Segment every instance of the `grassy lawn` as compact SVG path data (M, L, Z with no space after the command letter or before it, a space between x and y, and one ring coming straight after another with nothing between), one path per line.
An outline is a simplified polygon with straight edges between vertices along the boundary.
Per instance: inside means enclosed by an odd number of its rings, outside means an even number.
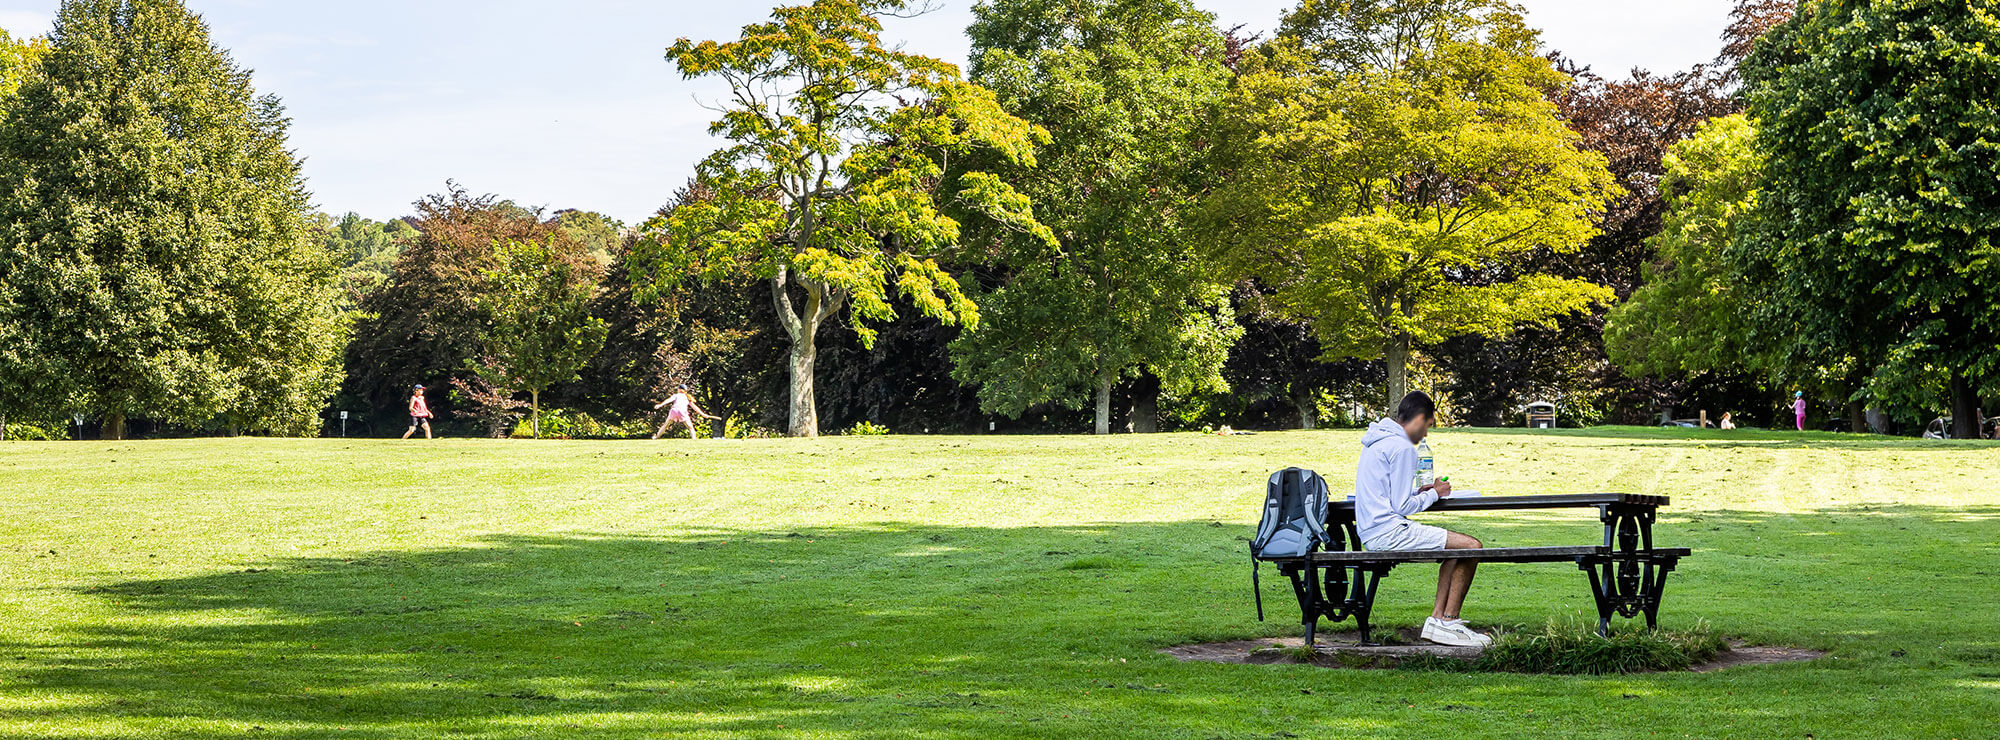
M1489 494L1615 490L1673 495L1657 530L1662 543L1695 548L1669 585L1664 623L1712 627L1757 642L1831 650L1824 661L1696 674L1587 678L1182 663L1155 651L1174 644L1296 633L1296 607L1275 577L1265 579L1269 623L1254 620L1244 547L1269 471L1288 465L1316 468L1344 490L1358 452L1356 431L1302 432L1251 436L909 437L687 442L232 440L0 443L0 737L966 738L1579 737L1998 738L2000 710L2000 447L1855 436L1622 429L1547 433L1445 430L1435 439L1440 471ZM1582 574L1558 563L1483 567L1465 613L1479 627L1532 625L1592 610ZM1433 516L1499 546L1588 544L1599 535L1588 509ZM1413 626L1427 614L1435 570L1411 566L1383 580L1377 622Z

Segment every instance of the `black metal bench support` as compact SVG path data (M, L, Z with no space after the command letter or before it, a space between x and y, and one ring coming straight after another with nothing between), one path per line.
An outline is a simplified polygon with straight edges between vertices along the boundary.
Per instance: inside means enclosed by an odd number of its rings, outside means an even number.
M1281 563L1280 569L1291 581L1301 607L1305 645L1315 645L1317 623L1321 617L1337 623L1353 616L1360 631L1362 645L1373 645L1369 621L1379 582L1393 567L1394 563L1369 563L1350 566L1324 566L1308 563Z
M1616 552L1610 555L1577 558L1578 567L1587 573L1600 620L1597 634L1607 635L1610 621L1613 615L1631 618L1644 614L1648 629L1657 629L1657 618L1668 574L1676 568L1679 552L1668 550L1645 553Z

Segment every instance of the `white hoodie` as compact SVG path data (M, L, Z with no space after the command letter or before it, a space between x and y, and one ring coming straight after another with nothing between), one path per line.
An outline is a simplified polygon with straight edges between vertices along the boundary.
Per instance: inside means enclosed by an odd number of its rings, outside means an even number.
M1415 483L1418 461L1416 447L1401 424L1389 418L1383 418L1369 427L1362 438L1364 449L1360 457L1355 482L1355 507L1357 532L1364 543L1408 521L1407 516L1427 509L1438 500L1434 492L1417 493Z

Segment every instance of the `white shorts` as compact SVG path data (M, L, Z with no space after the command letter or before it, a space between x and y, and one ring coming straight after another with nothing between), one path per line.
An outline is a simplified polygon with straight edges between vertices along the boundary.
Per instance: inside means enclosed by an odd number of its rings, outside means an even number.
M1364 546L1367 551L1410 551L1441 550L1445 549L1447 540L1447 530L1439 527L1407 521L1401 523L1365 542Z

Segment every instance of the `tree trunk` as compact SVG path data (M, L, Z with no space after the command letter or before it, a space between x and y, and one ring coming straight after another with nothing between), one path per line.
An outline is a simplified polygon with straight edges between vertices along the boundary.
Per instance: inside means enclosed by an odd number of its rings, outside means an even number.
M1867 423L1869 431L1875 434L1885 435L1890 433L1890 417L1879 408L1871 407L1866 410Z
M1849 433L1862 433L1867 428L1866 413L1866 406L1864 402L1856 400L1849 400L1848 407Z
M1952 439L1977 439L1980 435L1980 405L1979 400L1963 370L1954 369L1951 376L1951 400L1953 420L1951 434Z
M1316 403L1309 395L1295 394L1292 400L1299 415L1301 429L1308 430L1316 429L1317 415Z
M4 414L0 414L0 441L4 441L6 438L6 418Z
M1098 435L1110 435L1111 395L1113 381L1109 379L1100 379L1096 396L1094 433Z
M539 439L539 392L531 389L531 437L535 439Z
M106 413L100 437L105 440L121 440L125 438L126 416L121 410Z
M1134 384L1131 411L1131 431L1135 433L1149 434L1158 432L1158 400L1161 394L1161 383L1158 377L1149 372L1143 372Z
M809 331L793 342L789 357L790 387L790 404L789 408L790 428L788 432L791 437L812 438L817 437L817 417L814 378L814 369L816 357L816 332Z
M806 301L803 310L795 309L790 293L791 276L789 270L781 269L772 282L774 304L780 321L791 340L788 362L789 377L789 436L814 439L818 433L814 375L817 331L824 319L838 311L845 299L839 293L828 290L825 286L802 278L799 282L805 293Z
M1385 360L1387 367L1387 384L1388 395L1387 404L1388 416L1394 416L1402 399L1408 392L1407 381L1407 367L1410 351L1410 343L1408 337L1396 337L1391 339L1385 350Z

